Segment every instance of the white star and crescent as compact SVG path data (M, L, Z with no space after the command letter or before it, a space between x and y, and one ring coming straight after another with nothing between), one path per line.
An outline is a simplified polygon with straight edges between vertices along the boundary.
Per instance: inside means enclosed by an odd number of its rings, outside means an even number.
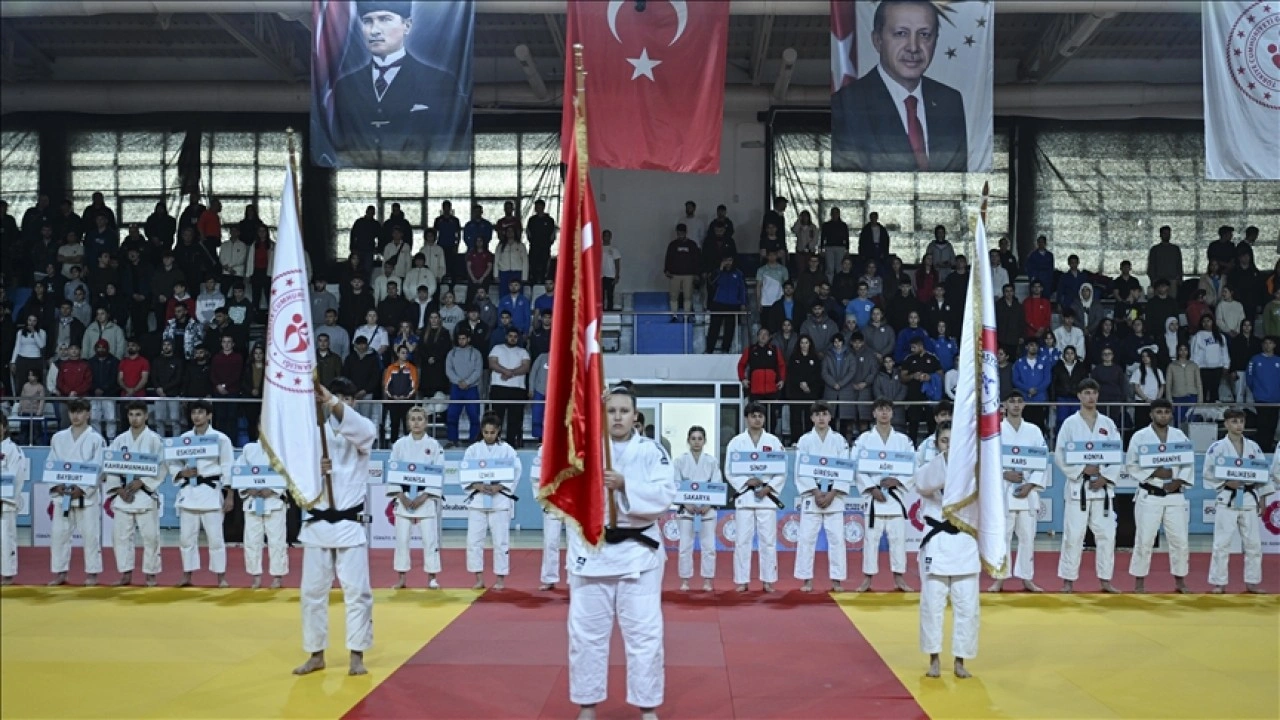
M657 82L652 70L664 61L649 58L647 47L643 49L639 58L627 58L627 62L633 66L633 72L631 77L633 81L643 76L652 81ZM686 29L688 18L687 3L683 0L669 0L676 14L677 26L674 35L667 47L673 46L681 37ZM621 40L617 27L617 16L625 0L610 0L607 8L606 17L609 29L616 40L621 44Z

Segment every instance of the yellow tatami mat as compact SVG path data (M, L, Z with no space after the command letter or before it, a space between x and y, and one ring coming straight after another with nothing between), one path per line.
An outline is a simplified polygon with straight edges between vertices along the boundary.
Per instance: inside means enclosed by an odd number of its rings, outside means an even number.
M950 673L950 614L948 610L941 680L924 678L927 661L918 646L918 594L836 595L838 604L932 718L1278 718L1280 712L1280 599L1274 596L1134 596L1002 594L996 597L983 593L979 657L968 664L975 677L961 682Z
M347 658L341 593L333 590L330 599L330 646L327 670L299 679L289 672L306 658L301 648L298 591L175 589L50 588L12 587L0 591L0 716L8 720L31 718L339 718L467 608L480 593L469 591L375 591L375 645L365 656L370 675L349 678L345 672Z

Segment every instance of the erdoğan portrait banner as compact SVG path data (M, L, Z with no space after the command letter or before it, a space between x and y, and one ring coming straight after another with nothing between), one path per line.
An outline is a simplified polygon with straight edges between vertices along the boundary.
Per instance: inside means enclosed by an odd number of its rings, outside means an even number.
M321 167L424 170L464 170L470 168L472 144L472 58L475 13L473 0L441 0L436 2L313 0L312 92L310 145L312 162Z
M881 172L985 172L991 170L993 146L994 3L983 0L883 0L879 2L831 0L832 131L832 169L838 171Z

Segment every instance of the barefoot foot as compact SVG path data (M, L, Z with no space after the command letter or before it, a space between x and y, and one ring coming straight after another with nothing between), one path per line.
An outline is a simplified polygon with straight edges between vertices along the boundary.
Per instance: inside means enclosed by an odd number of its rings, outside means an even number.
M191 578L191 572L184 572L180 580L175 587L183 588L184 587L190 587L192 583Z
M1145 578L1136 578L1134 586L1134 594L1146 594L1145 583Z
M1246 584L1246 591L1251 594L1265 594L1264 589L1258 584Z
M833 582L832 588L832 592L839 593L843 593L844 589L841 582Z
M855 591L856 592L860 593L869 591L871 588L872 578L868 576L864 580L858 587Z
M153 574L147 574L146 576L145 583L147 587L155 587L157 583L156 576Z
M217 574L218 584L218 588L228 588L229 584L226 579L225 574Z
M954 664L954 673L957 678L963 679L972 677L971 673L965 667L963 659L959 658L956 658Z
M352 651L350 654L348 676L358 676L367 674L367 670L363 661L363 652Z
M61 586L66 584L66 579L67 575L64 571L63 573L57 573L53 579L47 585L51 587L57 586Z
M549 591L554 589L555 585L552 583L544 583L539 586L539 591ZM687 590L687 587L683 588Z
M8 586L13 584L14 579L13 576L4 576L0 578L0 585Z
M580 720L596 720L597 714L596 716L595 705L589 706L582 706L577 717Z
M1111 594L1120 594L1120 591L1112 585L1111 581L1101 581L1101 588L1104 593Z
M908 585L902 575L899 574L894 577L894 584L896 589L901 592L914 592L914 589Z
M325 662L323 653L313 653L305 663L293 669L292 673L296 675L304 675L325 669Z
M712 581L709 579L704 579L702 586L702 590L705 592L713 592L714 588Z
M690 588L690 584L689 584L688 580L682 580L680 586L680 592L689 592Z
M123 572L120 577L113 585L117 587L131 585L132 581L132 572Z
M1061 593L1066 594L1072 594L1074 591L1073 585L1074 585L1073 581L1067 581L1063 582Z
M1212 588L1210 592L1213 594L1224 594L1225 590L1225 586L1217 585Z
M925 676L931 678L936 678L940 677L940 661L938 655L931 655L929 666Z
M812 580L807 580L802 584L801 591L807 593L811 593L813 590L813 585Z
M252 580L250 588L255 590L261 588L261 578L259 575L255 575Z
M1033 593L1042 593L1043 589L1030 580L1023 580L1023 587L1025 591Z
M505 589L505 577L499 575L492 589L500 591Z
M736 592L740 593L744 593L748 592L748 584L740 584L736 586Z
M97 586L97 574L87 574L84 581L84 586L86 587Z
M763 591L766 593L770 593L774 591L774 587L772 583L765 582L767 583L763 583Z
M998 593L1002 591L1003 587L1003 581L1000 580L996 580L988 587L987 592L992 593Z
M282 577L278 576L275 576L271 584L271 589L280 589L282 586Z

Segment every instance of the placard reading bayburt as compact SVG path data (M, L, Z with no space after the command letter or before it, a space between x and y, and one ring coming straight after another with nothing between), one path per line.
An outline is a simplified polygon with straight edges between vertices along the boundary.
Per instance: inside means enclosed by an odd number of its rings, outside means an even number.
M1193 445L1189 442L1176 443L1140 445L1138 449L1139 461L1139 466L1143 468L1157 468L1169 466L1191 465L1195 462Z
M64 461L51 461L46 461L44 473L41 478L41 483L55 485L71 485L83 487L92 487L97 485L101 469L99 464Z
M435 465L417 462L410 462L394 460L389 460L386 465L386 484L407 486L406 495L412 499L416 498L419 492L427 492L430 496L443 497L444 465Z
M711 482L686 480L680 484L675 501L676 505L702 505L721 506L727 503L727 484Z
M135 453L126 451L104 450L101 467L103 473L113 475L155 477L159 475L159 457L153 454Z
M787 471L786 455L782 452L731 452L727 469L730 475L757 477L776 475L785 475Z
M1003 445L1002 462L1003 468L1009 470L1032 471L1046 470L1048 466L1048 453L1047 448L1039 446L1029 446Z
M819 488L826 490L833 488L848 495L854 481L857 464L852 460L845 458L815 455L803 453L798 457L797 476L801 477L812 478Z
M216 436L209 435L201 436L186 436L174 438L164 438L164 447L163 458L167 461L183 461L189 466L194 466L196 460L203 458L218 457L219 453L218 442Z
M1234 481L1252 484L1259 484L1268 482L1268 464L1265 459L1245 458L1231 458L1218 456L1215 461L1215 468L1214 475L1217 480Z
M1068 442L1065 449L1065 462L1069 465L1116 465L1124 463L1122 442L1116 441L1098 441L1078 441Z
M881 450L861 449L858 455L858 472L869 474L878 477L910 478L915 473L915 457L913 453L906 452Z

